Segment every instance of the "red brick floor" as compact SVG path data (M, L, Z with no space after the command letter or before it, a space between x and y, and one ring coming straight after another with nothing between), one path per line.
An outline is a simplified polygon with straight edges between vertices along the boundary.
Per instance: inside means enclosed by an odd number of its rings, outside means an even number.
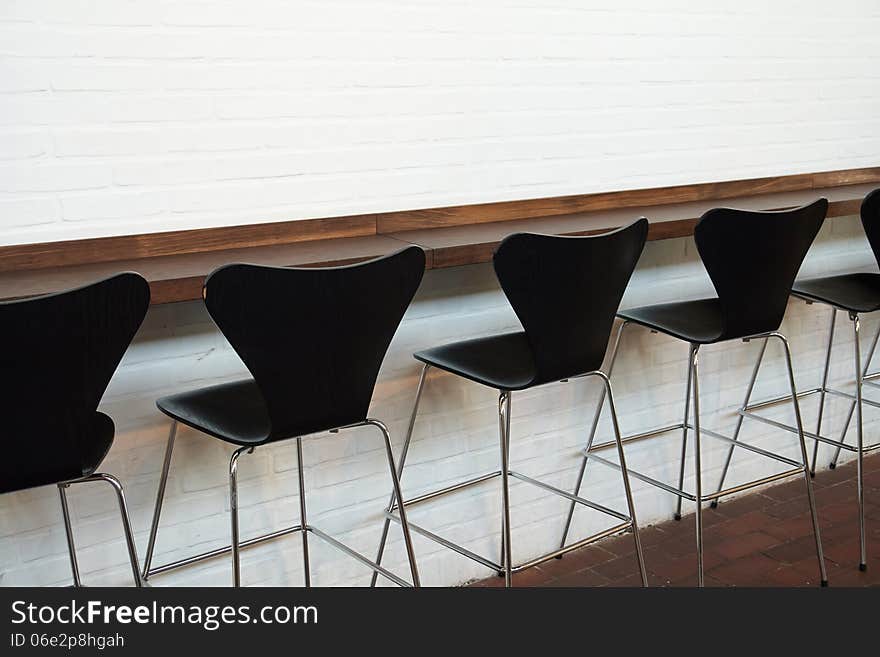
M721 503L717 509L704 508L704 571L706 586L818 586L819 576L809 513L802 479L792 478L786 483ZM823 544L830 586L880 586L880 454L864 459L868 567L866 572L858 571L859 545L855 464L850 464L818 473L814 481ZM631 534L608 539L514 575L514 586L636 586L640 584ZM642 528L641 535L650 586L693 586L696 581L694 518L692 514L682 519ZM501 586L504 579L495 576L472 584L476 586Z

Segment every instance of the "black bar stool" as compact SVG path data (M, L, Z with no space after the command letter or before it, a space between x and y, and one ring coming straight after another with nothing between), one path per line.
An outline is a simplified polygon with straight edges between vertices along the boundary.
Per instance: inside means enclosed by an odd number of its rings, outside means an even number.
M8 381L0 398L0 408L6 436L4 457L0 461L0 494L51 484L58 486L74 585L82 586L66 492L71 485L92 482L110 483L116 494L135 586L142 586L136 549L122 486L113 475L96 472L113 443L115 428L112 419L96 409L125 352L143 320L149 305L150 293L148 283L137 273L123 273L77 289L30 299L0 303L0 340L4 346L0 359L3 375Z
M649 223L643 218L625 228L601 235L588 237L563 237L522 233L509 236L498 246L493 262L499 282L523 326L523 331L457 342L415 353L415 358L424 363L398 468L402 474L428 370L433 367L498 390L501 452L500 470L404 501L397 490L391 495L376 561L381 563L390 521L404 522L406 508L495 478L501 477L502 503L502 558L498 563L410 522L410 529L504 575L506 587L511 585L512 574L623 530L632 530L643 585L648 585L610 383L606 374L600 370L617 308L643 248ZM598 376L606 389L622 468L628 513L619 512L509 469L511 402L513 392L581 376ZM615 518L619 522L609 529L516 566L512 563L509 492L509 477L524 481Z
M823 377L820 387L799 393L801 398L819 393L819 406L816 433L805 432L814 442L811 471L815 473L819 442L831 445L836 449L829 467L835 468L842 449L855 453L857 458L857 495L859 514L860 556L859 568L863 571L867 569L867 559L864 506L863 454L880 448L880 441L865 446L863 438L862 404L880 408L880 402L863 398L863 383L873 386L880 386L875 380L880 373L869 374L868 370L880 337L880 329L875 333L863 368L861 360L860 337L860 315L880 310L880 274L872 272L858 272L796 281L791 293L809 304L816 302L830 306L831 312ZM828 380L836 321L838 311L846 312L852 324L854 340L855 395L828 386ZM868 194L861 204L861 222L876 259L880 260L880 188ZM821 435L826 395L852 400L840 437L836 440ZM751 414L755 410L787 400L789 395L748 405L746 410ZM846 444L845 438L855 410L856 416L856 445ZM753 380L757 375L763 354L763 347L754 371ZM765 421L761 416L751 415Z
M697 577L699 586L703 586L702 504L756 486L795 475L804 475L815 537L821 584L828 585L800 412L797 400L790 348L787 339L779 331L793 282L810 245L821 227L827 211L827 200L821 199L801 208L777 212L759 212L721 208L706 212L695 228L694 235L698 251L717 292L718 297L633 308L617 313L622 320L612 353L609 374L613 367L624 328L632 322L690 344L688 375L682 423L626 437L623 442L631 442L678 430L683 431L679 480L676 487L630 469L630 475L678 497L675 518L680 519L682 498L696 502ZM778 339L784 348L787 367L802 456L799 462L740 441L738 437L754 381L750 384L732 438L700 426L698 355L701 346L737 339L747 342L754 338ZM702 490L701 455L700 443L703 434L738 447L786 464L790 469L771 476L706 495ZM694 434L695 492L683 491L688 431ZM584 453L582 472L589 460L617 467L623 467L595 453L609 444L594 444L596 425L595 420ZM689 419L689 404L692 394L694 411L693 425ZM567 525L562 537L564 543L568 530Z
M301 437L311 434L367 426L375 427L383 436L394 489L400 490L388 431L383 423L367 416L380 365L399 324L420 283L426 262L423 250L412 246L393 254L356 265L327 268L283 268L241 264L226 265L212 273L206 280L203 297L210 315L250 371L251 378L165 397L157 401L158 408L172 419L143 572L144 578L232 552L233 586L240 586L240 549L296 532L301 533L306 586L310 586L308 537L311 533L403 587L410 584L307 522ZM151 564L178 422L236 446L229 463L231 545L153 568ZM240 542L239 535L236 470L239 457L265 444L296 438L299 470L300 524ZM400 517L414 586L420 585L406 518Z

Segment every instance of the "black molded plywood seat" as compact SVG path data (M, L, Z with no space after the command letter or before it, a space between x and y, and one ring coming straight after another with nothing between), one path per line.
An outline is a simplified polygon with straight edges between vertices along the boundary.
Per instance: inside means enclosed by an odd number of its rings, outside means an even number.
M228 442L241 445L260 444L266 441L270 431L270 426L267 408L256 382L251 379L246 379L190 391L162 398L157 401L157 406L166 414L180 422L205 433Z
M425 266L425 254L419 247L409 247L387 256L348 266L321 268L287 268L240 264L223 266L207 277L203 297L209 313L253 377L163 397L156 402L159 409L174 420L170 430L144 566L143 579L231 552L233 585L240 586L240 549L298 531L302 535L305 585L310 586L308 534L314 534L401 586L410 584L307 522L302 436L370 425L382 433L394 491L399 494L399 482L388 431L382 422L367 417L380 367L393 337L421 281ZM229 462L231 545L151 569L151 565L178 422L221 440L238 445ZM239 540L236 466L241 455L265 444L295 438L298 461L300 524L244 541ZM413 585L419 585L417 568L405 514L400 517Z
M150 293L148 283L136 273L122 273L104 280L72 290L34 298L0 303L0 340L4 346L0 358L0 369L6 382L0 400L0 415L3 419L4 451L0 464L0 494L50 484L59 486L74 584L80 586L80 579L65 489L73 484L97 481L109 483L115 489L124 527L135 585L141 586L137 556L121 483L111 475L96 472L113 443L115 428L111 418L96 409L125 352L143 320L149 305Z
M626 320L638 323L650 328L689 342L703 344L715 342L723 332L723 313L720 301L716 298L707 298L688 301L667 303L634 308L620 311L617 315Z
M365 421L381 361L424 272L424 251L413 246L386 257L355 265L326 268L283 268L241 264L226 265L211 274L205 282L205 304L213 319L250 371L254 378L167 396L158 400L156 405L170 417L210 435L235 444L256 445L336 428Z
M860 313L873 312L880 309L880 273L861 272L801 280L794 284L792 292L797 296L812 301L816 301L828 304L847 311Z
M698 251L717 292L718 298L632 308L618 312L619 317L695 344L707 344L768 333L777 330L781 324L795 277L811 244L824 220L828 204L825 198L811 204L791 210L765 212L720 208L707 211L694 229L694 236Z
M520 390L598 370L603 361L615 313L645 242L648 222L643 218L627 227L602 235L587 237L564 237L522 233L508 236L494 254L494 266L500 283L525 331L457 342L417 352L415 358L430 365L500 390Z
M462 341L424 350L413 354L416 359L481 384L498 389L519 390L529 387L534 379L536 371L535 361L525 332L517 332Z
M846 311L859 313L872 312L880 309L880 274L868 272L857 272L802 280L798 280L793 287L793 293L799 297L812 301L818 301ZM880 263L880 188L867 195L861 205L861 222L876 259Z

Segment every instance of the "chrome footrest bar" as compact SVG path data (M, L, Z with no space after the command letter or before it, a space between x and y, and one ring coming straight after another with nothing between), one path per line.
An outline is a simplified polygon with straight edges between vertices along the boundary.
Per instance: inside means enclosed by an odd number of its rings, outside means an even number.
M792 433L798 434L798 431L796 427L747 411L739 411L740 414L744 416ZM840 441L825 437L803 429L803 435L808 438L853 452L857 452L857 448ZM862 451L868 451L867 449Z
M226 546L178 560L164 565L153 567L144 573L144 579L174 570L203 561L211 559L230 553L232 549L231 544ZM283 536L302 531L302 525L296 525L287 528L249 539L240 542L240 548L245 548L275 539Z
M373 571L382 575L402 587L412 587L412 584L404 580L388 570L349 547L337 539L313 526L310 525L305 528L308 531L369 568Z
M803 475L805 466L798 464L796 468L788 470L756 480L732 487L713 493L702 495L702 501L708 502L775 481L796 475ZM628 474L633 477L655 486L669 493L691 501L696 501L696 497L692 494L649 476L627 467ZM619 464L589 452L587 458L619 470Z
M502 570L503 566L463 547L435 533L430 531L411 521L408 522L411 531L415 532L448 548L461 555L479 563L491 569L498 571ZM399 518L388 510L385 515L389 519L399 523Z
M444 488L429 492L411 499L403 501L406 506L410 506L428 501L449 493L455 492L484 482L500 476L502 472L499 470L454 484ZM396 500L389 510L394 511L399 507Z
M540 556L523 563L512 566L511 571L515 573L520 572L593 543L631 528L631 521L626 521L571 544ZM503 565L495 562L418 525L410 520L408 524L412 531L436 542L441 545L490 569L498 571L503 570ZM399 523L399 518L391 512L386 512L386 517Z
M856 401L856 396L852 394L832 388L826 388L826 393L839 397L848 399L852 401ZM879 402L862 397L862 403L878 408L880 408L880 402Z
M632 527L631 521L627 521L614 526L559 549L513 567L513 572L519 572L540 564L586 546L603 539L620 533Z
M622 521L621 523L591 536L528 561L511 567L511 572L519 572L632 527L632 521L629 516L518 472L508 470L508 476L551 492L573 502L593 509ZM502 571L503 565L476 553L437 534L409 520L408 524L412 531L493 570ZM501 471L494 471L404 501L404 507L409 507L495 479L501 475ZM399 517L393 512L398 508L395 503L385 514L386 518L399 523Z
M508 471L509 476L552 492L560 496L621 520L629 521L629 517L619 512L581 497L577 496L546 483L514 471ZM501 471L495 471L454 484L444 488L429 492L411 499L404 500L404 505L408 507L418 504L491 480L500 476ZM395 511L399 506L395 503L389 511Z
M739 440L735 440L711 429L700 427L700 433L709 437L724 441L729 444L778 461L798 469L788 471L763 479L720 491L707 495L702 495L702 499L709 501L778 479L783 478L795 473L802 473L804 465L799 462ZM696 497L685 491L637 471L629 467L628 472L633 477L662 489L669 493L691 501L696 501ZM685 428L691 431L695 431L694 425L690 423L679 423L621 438L624 443L642 439ZM619 464L592 453L605 448L606 443L595 444L589 451L583 450L584 455L593 460L616 469L620 469ZM753 417L751 413L740 411L745 416ZM793 427L787 427L791 431L797 433L797 429ZM759 416L753 416L758 420L767 420ZM808 432L804 431L805 436L812 437ZM790 399L790 395L779 400ZM816 391L809 391L803 394L810 394ZM825 439L834 444L830 439Z
M739 440L735 440L722 434L701 427L701 433L713 438L726 442L736 447L739 447L752 452L781 462L791 466L800 467L804 465L796 461L780 455ZM687 426L689 430L693 431L695 426L688 424Z
M704 500L711 501L719 499L722 497L744 491L759 486L796 475L804 476L804 466L800 465L798 467L743 484L732 487L710 494L702 496Z
M659 480L639 472L628 466L627 471L630 476L655 486L669 493L692 501L696 501L696 497L691 494L667 484ZM613 461L606 459L595 454L590 451L583 450L584 455L590 460L593 460L601 464L620 470L620 465Z
M294 525L280 530L245 540L240 542L239 548L244 549L288 535L303 531L312 533L363 564L401 586L410 587L412 585L389 571L350 548L338 540L313 526ZM159 575L200 562L216 558L230 553L232 549L231 544L216 549L152 568L144 574L144 580L155 575Z
M749 411L791 401L791 394L787 394L748 404L747 404L743 410ZM797 396L799 400L814 394L821 392L821 388L815 388L799 392Z
M643 432L622 437L621 441L623 445L636 442L665 433L675 430L679 430L683 428L683 423L665 426L660 428L648 430ZM590 451L600 450L616 446L616 441L612 439L602 442L593 444Z
M741 415L752 418L797 434L796 427L756 415L752 411L785 402L790 402L792 395L783 395L747 405L744 409L738 411ZM858 451L856 447L848 445L842 441L831 439L806 430L803 431L805 437L853 452ZM824 393L853 401L857 400L855 395L826 386ZM869 379L880 377L880 372L865 375L864 384L880 387L880 383ZM799 399L806 396L823 392L823 388L815 388L798 394ZM863 398L861 402L880 409L880 402ZM880 447L880 443L863 447L863 452L871 451Z
M591 501L535 479L514 471L510 471L509 476L531 484L554 493L571 501L575 502L611 516L625 522L630 522L631 519L626 515L597 503Z

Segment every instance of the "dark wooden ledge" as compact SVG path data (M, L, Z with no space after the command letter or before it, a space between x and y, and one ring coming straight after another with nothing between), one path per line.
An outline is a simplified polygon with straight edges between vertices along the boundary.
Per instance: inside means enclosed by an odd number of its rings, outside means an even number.
M721 205L760 209L779 209L801 205L824 195L830 200L829 217L857 214L862 197L880 183L880 167L872 168L541 199L297 221L0 247L0 300L26 297L75 287L122 270L138 271L150 282L153 304L199 299L205 276L218 266L234 261L281 266L326 266L352 263L389 253L413 243L425 249L428 269L489 262L493 250L507 234L523 231L571 235L593 234L625 225L642 215L650 220L649 240L659 240L691 235L697 219L705 210Z
M776 193L736 198L727 203L711 200L648 206L555 216L395 232L390 235L407 243L417 244L432 253L432 266L436 268L488 262L494 250L504 237L514 232L533 232L563 235L585 235L598 233L626 225L642 215L650 220L648 240L658 240L690 236L700 216L709 209L723 205L730 205L738 208L768 210L789 208L808 203L822 196L829 199L828 217L858 214L862 198L877 185L875 184L826 188L821 190Z
M145 277L150 284L152 305L197 299L201 297L203 283L207 274L222 265L232 262L244 262L276 266L329 266L353 263L389 253L404 247L403 243L390 237L371 235L370 236L314 240L296 243L173 255L34 269L25 269L0 273L0 300L26 297L76 287L121 271L136 271Z

